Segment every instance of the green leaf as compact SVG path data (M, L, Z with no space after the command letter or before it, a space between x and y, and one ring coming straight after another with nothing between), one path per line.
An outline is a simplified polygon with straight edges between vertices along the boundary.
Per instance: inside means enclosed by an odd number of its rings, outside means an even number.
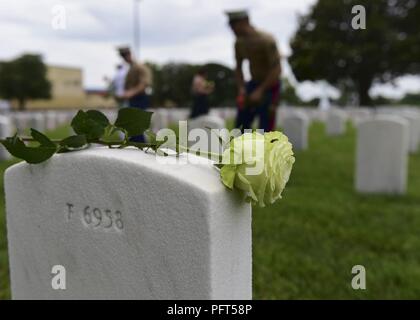
M224 146L228 143L224 141L221 135L217 134L211 127L206 126L205 128L209 130L210 132L210 134L215 134L219 141L219 145L222 147L226 147Z
M50 145L45 136L35 130L31 132L34 139L36 139L41 145L37 147L27 147L23 141L15 135L14 137L9 137L2 141L1 142L4 146L12 155L16 157L24 160L31 164L35 164L43 162L52 157L56 153L57 149L56 145L53 143Z
M90 119L102 124L105 127L109 125L110 123L106 115L101 112L97 110L89 110L86 112Z
M157 142L156 138L156 134L152 131L150 130L146 130L144 133L144 134L146 138L149 143L153 143L153 144Z
M42 146L55 148L56 146L49 138L40 132L32 128L31 129L31 136Z
M80 148L86 145L88 142L85 135L73 135L75 136L71 136L64 139L60 142L60 145L67 148Z
M220 176L222 181L224 185L230 189L233 189L236 175L236 166L232 165L224 165L220 170Z
M109 121L104 114L98 111L94 110L90 110L86 112L79 110L75 117L72 119L71 125L76 134L81 135L85 135L88 141L96 140L102 137L105 132L105 128L109 125Z
M128 132L129 137L135 136L143 134L145 130L149 129L151 122L151 117L153 113L151 112L144 111L140 109L136 108L123 108L119 110L117 119L114 126L124 129Z

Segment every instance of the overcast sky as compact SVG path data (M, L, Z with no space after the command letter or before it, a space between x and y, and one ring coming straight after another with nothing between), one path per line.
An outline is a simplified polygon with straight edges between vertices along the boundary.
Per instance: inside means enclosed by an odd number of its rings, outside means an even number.
M0 60L10 59L24 52L32 52L41 53L49 64L74 66L83 68L85 87L100 87L104 85L103 76L112 76L119 59L114 47L123 44L133 44L133 0L35 0L0 0ZM140 59L160 63L172 61L202 63L211 61L233 66L233 43L234 39L227 26L227 22L223 12L230 9L245 8L250 9L252 22L258 27L274 34L284 55L291 54L288 43L297 27L297 16L308 11L310 7L317 0L140 0ZM415 77L406 77L396 83L400 85L396 89L391 85L373 89L372 92L384 92L390 95L398 96L407 91L420 91L420 81ZM65 9L66 17L66 29L55 29L51 26L58 6ZM317 86L308 83L299 85L299 91L306 99L318 92Z

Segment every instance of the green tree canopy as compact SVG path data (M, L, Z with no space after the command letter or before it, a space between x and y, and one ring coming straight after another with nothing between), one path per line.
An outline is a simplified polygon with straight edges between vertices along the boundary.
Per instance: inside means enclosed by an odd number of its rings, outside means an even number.
M0 63L0 96L6 99L17 99L21 110L25 109L25 104L28 99L46 99L50 98L51 85L47 78L47 69L40 55L25 54L12 61Z
M343 90L353 90L358 93L360 105L371 105L372 101L368 93L370 88L374 82L387 82L398 76L411 73L420 73L420 36L418 24L420 0L319 0L312 8L310 12L300 18L298 30L291 41L291 46L293 54L289 60L297 80L317 80L324 79ZM366 29L352 29L353 14L351 9L356 5L363 5L366 10Z
M234 103L236 90L234 73L232 69L223 65L215 63L211 63L204 65L195 65L183 63L169 63L162 66L150 63L147 63L153 72L154 83L153 84L154 91L153 96L153 105L158 106L163 106L168 100L179 106L189 106L192 100L191 89L192 81L194 76L199 69L204 67L207 72L208 80L215 82L215 90L210 96L210 104L214 106L220 106L226 104L230 104Z

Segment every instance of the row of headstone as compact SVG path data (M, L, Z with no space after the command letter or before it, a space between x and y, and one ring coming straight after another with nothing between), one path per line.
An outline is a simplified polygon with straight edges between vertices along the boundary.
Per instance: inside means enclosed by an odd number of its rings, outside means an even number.
M172 124L176 124L180 121L185 121L189 119L190 113L190 109L186 108L156 108L148 110L153 112L151 129L156 132L161 129L167 128ZM216 118L222 119L225 121L229 119L234 119L236 116L236 108L226 107L221 107L219 108L214 108L210 110L207 116L212 116Z
M13 112L3 115L10 118L16 131L21 134L30 128L33 128L39 131L44 131L53 130L62 125L69 123L74 115L74 111L55 111L54 110L41 112L37 111Z
M358 192L369 193L401 194L406 193L408 168L408 155L419 151L420 139L420 114L416 109L386 108L376 110L358 109L346 109L342 110L334 109L322 113L312 110L281 108L278 120L279 124L293 145L294 150L304 150L308 148L308 129L310 121L325 121L327 136L337 136L345 133L347 120L351 120L357 129L355 177L355 188Z
M305 110L301 108L280 108L277 113L277 125L282 128L283 132L287 135L295 150L306 150L308 147L308 132L311 121L324 121L326 124L326 131L328 135L333 136L341 135L345 133L347 118L346 112L340 110L334 109L329 110L329 111Z
M407 136L408 142L408 149L410 153L415 153L419 151L420 145L420 113L417 109L409 108L405 108L401 107L397 108L382 107L377 109L377 113L387 115L393 115L401 117L408 121L409 131L408 138Z
M53 110L44 112L36 111L14 112L8 112L0 115L0 138L3 138L13 136L16 132L21 135L28 134L28 129L33 128L42 132L53 130L62 125L69 124L74 115L74 111L54 111ZM11 157L4 147L0 145L0 160L9 160Z
M211 115L216 116L225 120L231 119L235 119L237 114L237 110L236 108L228 107L221 107L219 108L214 108L210 110L209 115Z
M53 130L65 124L69 124L76 113L75 110L66 111L50 110L46 111L35 111L13 112L2 115L11 119L14 129L21 133L30 128L33 128L39 131L44 131ZM101 110L110 120L112 122L116 121L118 111L113 109L111 110Z
M4 116L5 119L9 119L12 135L16 131L20 134L25 134L30 127L42 132L53 130L62 125L69 124L76 111L51 111L43 112L34 112L30 111L24 112L12 112ZM160 129L169 127L171 123L187 120L189 115L189 109L165 109L153 109L152 124L152 129L156 132ZM219 129L225 127L225 120L235 116L234 108L219 108L218 112L213 112L206 116L190 121L191 129L200 127L202 128L209 127ZM111 122L116 121L118 110L103 110L104 114L108 117ZM4 129L3 132L9 132L9 129Z
M318 108L293 107L287 106L282 106L277 109L276 124L277 127L281 127L282 123L282 119L290 113L297 111L299 111L305 114L310 122L322 122L326 124L330 121L331 117L329 116L339 113L344 116L345 120L349 120L356 126L358 122L366 119L372 116L374 112L372 108L362 107L331 108L328 110L322 110ZM333 122L337 118L333 117Z
M356 164L355 177L355 187L357 191L364 193L375 193L404 194L407 188L408 162L409 153L418 153L420 145L420 113L417 108L405 106L398 107L379 107L375 109L373 116L360 122L357 128Z
M374 112L372 108L360 107L348 107L343 110L347 115L348 119L352 122L355 127L362 121L370 119L374 114Z

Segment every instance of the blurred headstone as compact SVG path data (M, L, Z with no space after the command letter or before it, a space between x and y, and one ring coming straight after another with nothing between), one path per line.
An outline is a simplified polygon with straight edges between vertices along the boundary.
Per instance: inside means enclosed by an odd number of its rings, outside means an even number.
M406 192L408 157L408 145L409 125L407 121L401 117L390 115L379 115L372 119L361 122L358 126L357 133L356 170L355 186L357 191L364 193L379 193L402 194Z
M151 126L153 131L156 132L160 130L161 129L168 128L169 124L169 119L168 110L161 108L159 109L150 110L154 113L153 114L151 120Z
M300 111L295 111L297 112L292 112L286 115L282 119L282 123L283 133L287 136L289 140L292 144L294 150L306 150L308 147L308 136L309 120L307 115Z
M4 138L8 137L12 137L14 133L13 130L14 125L10 117L6 116L0 116L0 138L4 139ZM8 151L0 144L0 160L8 160L12 158L12 157Z
M341 110L336 109L332 109L328 112L326 124L326 129L327 135L331 136L335 136L344 134L346 129L346 121L347 117L345 112Z
M36 112L31 115L30 126L30 127L35 129L41 132L45 131L45 117L40 113Z
M209 151L214 153L221 154L223 150L223 145L228 142L229 136L227 130L217 131L213 131L212 129L220 130L225 128L225 120L219 117L210 115L205 115L192 119L188 120L188 143L194 150L198 149L197 146L200 146L200 151ZM197 131L193 129L203 129Z
M46 111L45 116L45 126L47 130L53 130L58 127L56 126L58 125L57 114L55 111L49 110L51 111Z
M403 112L402 115L404 118L408 120L409 124L409 149L410 153L415 153L419 151L420 137L420 113L414 112Z

